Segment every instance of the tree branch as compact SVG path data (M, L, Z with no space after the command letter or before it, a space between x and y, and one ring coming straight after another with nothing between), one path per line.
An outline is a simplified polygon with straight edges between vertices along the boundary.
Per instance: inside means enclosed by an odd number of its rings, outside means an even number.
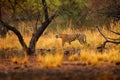
M101 46L97 47L98 51L102 52L104 50L102 49L106 47L104 46L108 43L119 44L120 44L120 39L116 39L108 38L102 33L98 27L97 25L97 28L99 32L104 38L105 40ZM117 40L119 41L116 41Z
M40 12L38 12L38 13L35 25L35 29L34 34L37 30L37 27L40 15Z
M115 34L120 35L120 33L118 32L114 32L116 31L108 30L111 32Z
M42 24L37 30L36 33L34 33L30 41L29 47L28 50L30 52L26 52L30 55L33 54L35 51L36 44L39 38L47 27L54 18L58 16L58 14L57 13L53 14L50 18L48 15L48 12L47 7L46 0L42 0L43 8L45 19L45 20Z
M43 16L45 16L45 20L47 20L49 18L48 11L47 7L46 0L42 0L43 10L45 15Z
M98 26L96 26L96 27L101 35L103 36L106 41L108 39L100 30Z
M35 46L39 38L47 27L50 23L57 15L58 14L55 14L49 18L40 26L36 32L32 37L30 41L29 48L28 47L29 51L28 49L29 52L28 52L30 55L34 53L35 51Z
M16 35L18 38L20 42L22 47L23 47L24 50L27 50L27 46L25 42L24 41L23 37L19 31L15 28L5 22L4 22L0 19L1 24L9 30L13 31Z

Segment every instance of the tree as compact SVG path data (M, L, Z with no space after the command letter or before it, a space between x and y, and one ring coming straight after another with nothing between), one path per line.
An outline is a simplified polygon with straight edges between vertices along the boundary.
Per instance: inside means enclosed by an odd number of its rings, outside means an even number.
M23 37L19 31L14 27L7 23L2 20L2 18L0 18L0 20L1 24L9 30L13 31L16 35L17 36L22 47L24 51L26 51L28 55L30 55L34 54L35 50L36 44L38 40L41 35L51 22L58 14L56 12L51 16L49 16L48 8L47 5L46 0L42 0L42 3L44 15L44 22L42 24L32 36L32 38L31 38L29 46L27 46L23 38ZM15 1L17 0L13 0Z
M83 9L87 8L86 7L86 3L87 5L88 0L65 0L67 1L63 1L62 4L61 9L61 13L66 19L67 20L77 27L81 27L84 21L85 21L86 15L82 14L83 13Z

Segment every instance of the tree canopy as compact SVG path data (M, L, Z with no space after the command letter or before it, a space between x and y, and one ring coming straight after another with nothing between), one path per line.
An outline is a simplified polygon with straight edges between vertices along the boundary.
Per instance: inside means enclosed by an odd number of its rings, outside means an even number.
M87 24L87 22L91 21L91 24L95 24L97 22L103 24L103 22L107 20L109 21L110 19L119 20L120 18L120 1L118 0L72 0L74 1L70 0L49 0L45 1L47 2L48 11L50 14L51 15L55 13L53 12L59 12L60 17L61 21L64 20L66 22L70 20L72 20L72 23L76 26L82 26L83 24ZM15 20L13 21L18 21L23 20L21 21L28 20L35 20L37 17L41 22L42 23L44 11L43 13L42 8L42 0L1 0L2 14L3 19L9 22L10 21Z

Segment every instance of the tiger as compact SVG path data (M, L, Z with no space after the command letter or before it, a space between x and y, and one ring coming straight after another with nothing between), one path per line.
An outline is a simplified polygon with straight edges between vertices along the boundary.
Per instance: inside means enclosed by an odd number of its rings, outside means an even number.
M76 34L58 34L54 37L59 38L63 39L62 40L62 48L64 46L65 42L68 42L70 45L72 41L78 40L80 42L78 43L85 44L86 44L86 35L82 33L78 33Z

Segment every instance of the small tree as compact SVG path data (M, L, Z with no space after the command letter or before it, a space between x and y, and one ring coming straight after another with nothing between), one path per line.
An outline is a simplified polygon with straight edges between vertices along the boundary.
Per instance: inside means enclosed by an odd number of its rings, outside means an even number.
M28 55L31 55L35 53L35 50L36 44L38 40L41 35L51 22L57 15L57 13L55 13L51 16L50 17L48 12L46 0L42 0L42 3L44 15L43 15L45 19L44 18L44 22L42 24L32 36L32 38L31 38L29 46L27 46L23 38L23 37L19 31L14 27L10 25L2 20L2 14L0 20L1 24L9 30L13 31L18 38L21 45L24 51L26 51ZM1 13L1 8L0 10L0 15Z

